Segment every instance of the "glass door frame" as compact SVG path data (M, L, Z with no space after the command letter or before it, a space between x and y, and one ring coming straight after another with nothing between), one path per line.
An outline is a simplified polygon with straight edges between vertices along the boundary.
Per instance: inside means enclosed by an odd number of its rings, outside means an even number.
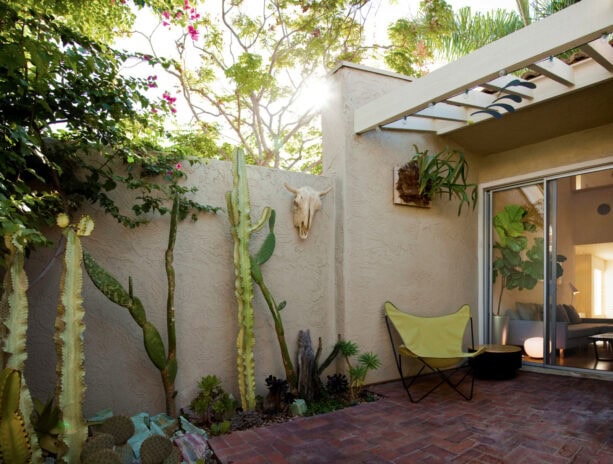
M557 259L553 251L557 249L557 183L558 179L612 169L613 165L609 160L603 160L604 164L586 167L586 163L574 166L568 166L558 172L542 172L485 183L480 186L481 210L479 229L481 247L480 254L479 279L480 277L479 306L481 310L480 339L487 343L492 343L492 330L493 312L491 306L493 299L492 270L492 249L494 230L492 226L493 216L493 193L536 184L544 184L544 241L545 247L544 270L543 301L545 311L543 340L543 362L540 367L571 371L597 372L608 377L611 373L589 369L569 367L557 365L556 337L556 315L557 293L555 272Z

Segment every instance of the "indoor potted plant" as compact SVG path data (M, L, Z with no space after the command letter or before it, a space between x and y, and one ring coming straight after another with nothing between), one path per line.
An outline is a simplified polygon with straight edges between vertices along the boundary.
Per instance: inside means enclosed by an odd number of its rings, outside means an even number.
M532 290L538 282L544 280L544 237L536 236L530 241L526 233L533 233L540 230L529 211L530 208L516 204L509 204L494 216L493 223L498 239L493 246L492 279L494 284L500 276L500 290L493 318L493 333L494 343L505 343L505 328L508 324L508 318L500 314L503 293L505 289ZM556 279L564 273L561 263L567 259L564 255L556 255Z

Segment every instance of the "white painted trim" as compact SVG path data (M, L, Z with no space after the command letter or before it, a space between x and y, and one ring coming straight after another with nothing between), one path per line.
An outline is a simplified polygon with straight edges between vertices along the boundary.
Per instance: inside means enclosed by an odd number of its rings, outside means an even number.
M540 61L530 66L531 69L546 76L551 79L571 88L574 84L574 77L573 68L559 59L553 56L551 57Z
M613 72L613 49L605 39L601 38L591 42L581 47L581 49L593 59L610 72Z
M403 88L385 95L355 110L354 117L354 132L360 134L426 108L432 102L440 102L499 76L501 72L507 73L528 66L534 62L579 46L596 39L606 32L613 30L613 0L584 0L545 19L515 32L433 72Z

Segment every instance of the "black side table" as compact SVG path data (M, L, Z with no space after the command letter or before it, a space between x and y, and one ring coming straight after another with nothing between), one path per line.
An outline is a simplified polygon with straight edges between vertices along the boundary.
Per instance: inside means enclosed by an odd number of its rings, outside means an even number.
M522 367L522 350L519 346L490 344L485 346L486 348L482 354L472 359L475 376L479 378L487 379L504 380L514 378L517 370Z

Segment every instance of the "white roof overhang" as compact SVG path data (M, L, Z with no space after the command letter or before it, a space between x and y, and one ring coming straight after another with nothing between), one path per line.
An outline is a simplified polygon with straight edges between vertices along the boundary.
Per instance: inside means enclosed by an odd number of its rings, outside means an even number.
M483 89L521 96L521 101L512 105L519 110L613 80L613 49L606 39L606 35L613 32L613 0L584 0L576 4L486 46L419 79L356 109L354 115L354 131L359 134L375 129L426 131L443 135L494 118L487 113L474 113L487 107L500 95L483 92ZM510 80L518 78L508 74L528 67L541 75L530 82L537 84L535 89L515 86L501 90ZM578 47L591 58L568 65L553 56Z

